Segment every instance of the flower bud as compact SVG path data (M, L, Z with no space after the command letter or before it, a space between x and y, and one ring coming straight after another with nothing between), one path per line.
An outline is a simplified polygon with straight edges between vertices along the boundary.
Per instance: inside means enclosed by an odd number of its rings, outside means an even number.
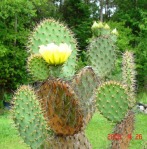
M92 26L91 29L93 30L98 28L98 23L95 21Z
M113 29L111 33L118 36L118 31L115 29L117 28Z
M104 27L102 22L99 22L98 24L98 28L103 28Z
M111 27L107 24L105 24L104 29L105 29L109 30L110 28Z

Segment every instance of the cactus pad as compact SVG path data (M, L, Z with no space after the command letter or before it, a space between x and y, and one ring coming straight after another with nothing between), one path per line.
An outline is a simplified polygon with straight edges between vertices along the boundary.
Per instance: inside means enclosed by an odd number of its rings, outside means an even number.
M16 93L14 97L14 105L12 114L14 122L19 132L25 143L29 145L32 149L36 149L43 145L45 140L47 136L46 123L42 113L40 105L38 101L34 92L31 87L27 86L22 86Z
M77 47L77 43L74 37L72 32L64 25L60 23L59 22L52 19L47 19L38 24L34 31L30 37L28 45L28 49L29 49L31 53L39 53L39 46L44 45L51 44L49 43L54 43L58 45L61 43L65 43L71 46L72 53L71 54L71 55L64 65L63 64L62 72L60 75L60 77L70 77L74 75L75 71L76 63Z
M45 111L46 111L46 115L45 116L47 117L49 126L51 127L56 134L61 135L72 135L78 132L81 128L83 124L83 114L81 110L76 96L74 92L70 86L65 82L59 79L51 79L42 84L42 85L38 91L38 95L42 100L43 101L42 105Z
M135 66L133 53L128 51L126 51L123 55L123 65L122 70L123 84L127 86L127 89L129 93L132 104L132 106L134 105L135 101L135 95L136 81L135 77L136 75Z
M120 148L121 149L128 149L130 141L131 141L134 128L135 114L134 112L130 111L129 111L127 115L121 122L117 124L113 133L113 134L117 134L120 135L120 138L117 139L117 138L112 141L111 148L114 149Z
M91 65L97 75L102 78L106 76L112 69L114 65L116 57L115 50L115 45L114 47L112 40L107 37L98 37L100 38L95 38L90 44L88 48L88 60L90 67Z
M81 104L83 111L84 109L84 113L85 119L87 119L89 122L89 118L90 119L92 115L95 110L95 100L93 94L94 96L94 90L96 89L100 82L99 81L92 68L88 66L87 66L81 70L74 78L72 82L72 86L75 92L79 99L79 101Z
M83 132L81 132L72 136L63 137L57 136L56 136L52 139L48 141L51 147L50 149L92 149L92 147L88 140Z
M40 81L45 80L49 77L49 67L48 65L44 60L41 55L37 54L35 54L31 55L28 59L28 69L31 74L32 75L34 80L36 81Z
M96 93L97 107L101 114L109 120L116 122L118 122L122 120L125 116L125 115L128 111L130 104L129 96L128 95L126 90L124 86L117 82L109 81L110 82L106 82L99 87Z

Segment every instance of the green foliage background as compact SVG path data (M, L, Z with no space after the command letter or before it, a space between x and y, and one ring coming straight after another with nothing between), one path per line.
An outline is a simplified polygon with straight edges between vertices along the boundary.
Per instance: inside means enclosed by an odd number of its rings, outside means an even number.
M8 91L9 92L16 89L19 85L28 83L30 79L26 70L26 62L28 54L26 48L28 37L36 24L40 22L42 19L52 17L61 21L65 22L71 29L75 33L75 37L77 38L80 51L79 54L79 65L77 66L77 70L85 66L87 61L85 53L87 49L88 42L92 35L91 31L91 27L94 21L100 20L100 7L96 1L84 0L28 0L30 1L22 0L1 0L0 3L0 97L2 101L4 92ZM147 89L147 21L147 5L146 0L142 0L138 1L134 0L133 1L127 0L104 0L102 5L105 13L103 15L103 21L108 23L112 28L116 28L119 32L119 36L117 44L118 48L118 58L116 68L113 73L113 77L116 76L119 78L119 74L121 70L119 68L121 64L121 55L126 49L129 50L134 51L137 65L137 69L138 73L137 77L137 81L139 88Z

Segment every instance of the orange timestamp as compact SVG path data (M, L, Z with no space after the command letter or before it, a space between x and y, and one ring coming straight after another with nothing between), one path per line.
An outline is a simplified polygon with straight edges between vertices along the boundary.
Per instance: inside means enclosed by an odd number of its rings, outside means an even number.
M116 134L108 134L108 138L107 136L108 140L121 140L122 138L122 134L114 133ZM142 134L136 134L135 138L133 139L138 140L142 140ZM133 140L132 134L128 134L126 137L131 140L132 138Z

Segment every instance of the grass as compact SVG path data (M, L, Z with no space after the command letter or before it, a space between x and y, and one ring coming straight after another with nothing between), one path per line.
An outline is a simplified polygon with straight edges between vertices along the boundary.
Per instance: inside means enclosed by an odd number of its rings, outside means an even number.
M86 131L86 135L88 138L93 147L93 149L106 149L111 142L107 139L108 134L112 134L112 129L113 131L114 124L106 120L103 116L98 113L96 113L88 125ZM0 116L0 149L28 149L28 147L24 144L23 144L21 139L18 135L18 133L13 127L11 124L11 121L9 117L9 113L8 112ZM142 113L138 113L137 111L136 115L135 128L133 135L132 133L132 138L129 149L146 149L147 147L145 148L142 147L145 146L145 142L147 145L147 115ZM144 103L147 99L147 94L141 93L138 97L142 99L140 101ZM135 139L135 138L137 134L141 134L142 135L142 139Z
M147 93L144 92L140 93L137 97L137 101L142 103L147 104Z
M18 135L18 133L13 127L11 124L11 119L10 121L9 115L10 114L6 113L5 114L0 116L0 149L27 149L27 146L25 144L21 143L22 140L21 139Z

